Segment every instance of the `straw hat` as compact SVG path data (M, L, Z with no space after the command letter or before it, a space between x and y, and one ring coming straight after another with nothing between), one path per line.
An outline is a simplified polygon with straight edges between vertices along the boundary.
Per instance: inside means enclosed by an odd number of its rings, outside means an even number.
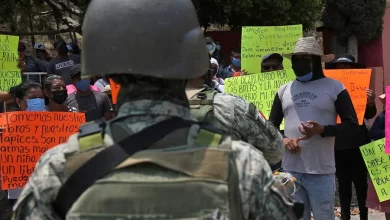
M299 38L296 44L296 46L294 52L289 54L284 54L283 56L289 59L294 55L310 55L319 56L323 59L321 60L326 63L331 61L335 59L335 55L334 54L324 55L317 41L314 37L308 37L304 38Z

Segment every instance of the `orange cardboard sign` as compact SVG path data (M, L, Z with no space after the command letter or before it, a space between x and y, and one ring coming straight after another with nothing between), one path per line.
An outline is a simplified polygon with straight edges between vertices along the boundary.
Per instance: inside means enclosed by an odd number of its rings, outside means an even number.
M112 99L113 104L116 104L117 102L117 97L119 93L120 89L120 85L116 83L111 79L110 80L110 85L111 89Z
M84 113L61 112L27 112L13 112L0 114L0 124L4 130L2 135L0 135L0 150L1 172L2 181L1 182L1 188L4 190L24 187L41 155L49 149L61 143L65 143L70 135L78 132L81 124L85 123L85 117Z
M337 80L343 83L349 94L352 100L359 122L359 124L363 124L364 117L367 101L366 89L368 89L370 82L372 69L348 69L344 70L338 69L340 70L324 70L325 75L330 78ZM340 123L341 121L338 116L337 122Z

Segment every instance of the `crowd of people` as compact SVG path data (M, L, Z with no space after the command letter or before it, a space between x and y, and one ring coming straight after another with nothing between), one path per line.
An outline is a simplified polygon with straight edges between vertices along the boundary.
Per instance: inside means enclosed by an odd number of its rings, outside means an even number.
M247 75L241 67L241 49L232 49L228 65L224 66L220 43L208 37L204 38L191 0L144 0L114 1L94 0L85 16L83 31L83 51L75 44L68 44L61 39L53 43L57 56L51 56L42 43L35 44L36 56L24 56L26 46L19 42L20 64L24 82L5 93L0 93L0 99L22 111L85 112L87 122L100 123L93 128L82 126L79 133L70 137L68 142L49 150L43 155L24 189L8 190L10 202L14 207L14 219L53 219L78 218L120 219L124 217L150 219L312 219L325 220L334 219L335 192L337 176L341 209L341 220L351 219L352 182L356 188L361 220L368 219L368 207L386 212L386 218L390 220L390 202L380 202L370 180L359 147L372 141L384 138L385 120L383 111L376 119L371 129L359 124L351 98L343 84L324 75L323 68L328 69L353 69L366 68L363 64L356 63L354 56L346 55L338 57L323 54L315 38L311 37L297 39L296 48L292 54L269 53L259 61L262 73L284 69L283 60L290 59L296 79L280 87L275 96L268 120L255 105L238 96L223 93L225 78ZM297 190L294 194L289 193L273 175L273 171L287 172L294 177ZM377 113L375 92L367 88L367 103L365 119L373 119ZM110 79L121 86L116 107L112 103ZM105 53L96 53L96 42L106 42L98 48ZM25 74L29 72L47 72L45 76ZM151 3L159 5L153 9L149 7ZM139 51L153 51L153 53L139 53ZM284 130L279 129L284 119ZM338 115L342 123L336 122ZM172 31L160 31L168 28ZM384 102L385 96L379 98Z

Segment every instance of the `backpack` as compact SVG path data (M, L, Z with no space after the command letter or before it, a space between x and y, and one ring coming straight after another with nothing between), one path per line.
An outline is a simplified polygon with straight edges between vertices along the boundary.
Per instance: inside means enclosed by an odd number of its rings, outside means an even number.
M158 123L130 136L99 152L102 147L102 128L94 123L85 125L80 128L79 140L80 152L67 159L64 175L69 177L61 189L54 204L54 209L64 219L98 219L243 219L238 175L236 165L231 153L231 139L225 137L211 126L205 124L201 124L194 148L187 148L187 137L191 127L198 122L190 122L176 118ZM88 176L106 169L106 164L113 161L118 161L103 177L92 180ZM113 134L117 133L114 120L109 124ZM147 143L145 148L139 150L138 145L143 142ZM120 161L115 158L127 153L131 156L123 156ZM112 153L105 156L103 151L109 151ZM117 153L115 149L124 150L124 152ZM89 180L90 186L85 185ZM116 140L114 134L112 139Z
M214 97L218 92L214 90L204 90L200 92L199 92L189 99L190 109L192 115L199 121L211 123L214 119L213 114L213 101Z

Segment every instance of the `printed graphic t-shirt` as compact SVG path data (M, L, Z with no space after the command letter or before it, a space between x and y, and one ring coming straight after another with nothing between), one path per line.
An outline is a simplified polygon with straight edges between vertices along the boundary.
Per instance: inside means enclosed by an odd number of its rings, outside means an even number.
M61 76L64 80L67 85L71 84L70 71L71 67L79 63L79 60L77 59L73 59L76 57L65 56L67 57L59 57L54 59L49 62L47 70L47 74L53 74Z
M306 122L310 120L315 121L322 125L336 125L337 113L335 103L339 94L345 89L341 82L328 78L321 79L304 83L296 80L281 86L278 91L278 95L281 101L284 115L285 123L284 132L287 137L292 138L298 138L302 135L298 128L302 122ZM300 141L301 151L297 153L292 153L285 150L282 161L282 167L289 171L313 174L331 174L335 173L335 168L334 147L335 137L323 137L317 135L308 140Z

